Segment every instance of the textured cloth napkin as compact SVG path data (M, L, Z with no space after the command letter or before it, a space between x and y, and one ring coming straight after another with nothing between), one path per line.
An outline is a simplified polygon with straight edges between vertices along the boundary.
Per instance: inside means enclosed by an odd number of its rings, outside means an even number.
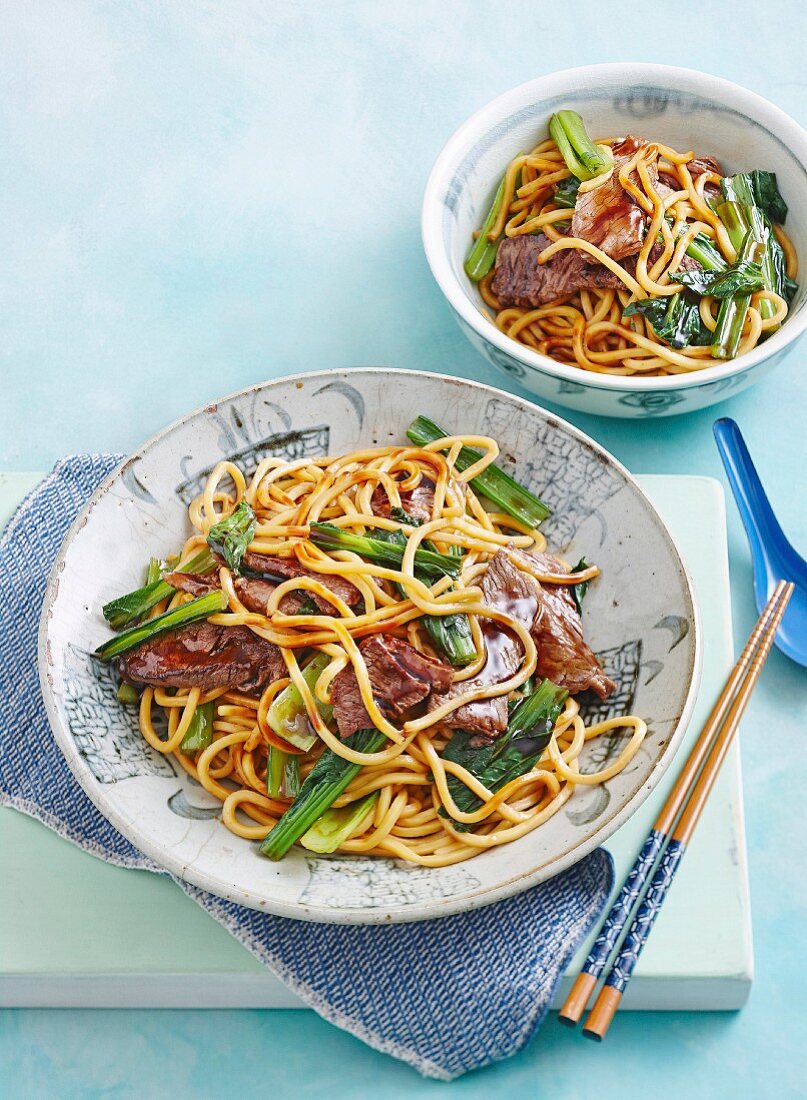
M511 899L458 915L425 922L379 926L323 925L277 917L245 908L176 880L180 887L320 1015L379 1050L411 1064L426 1076L447 1080L515 1053L531 1039L545 1016L566 964L604 907L613 881L613 861L600 849L568 871ZM49 729L37 676L37 627L49 569L71 523L97 485L120 461L119 457L79 455L66 458L22 504L0 538L0 665L4 702L0 728L0 801L34 817L95 856L120 865L160 873L162 869L132 846L96 809L71 774ZM30 744L39 744L36 769L30 767ZM24 756L20 731L26 731Z

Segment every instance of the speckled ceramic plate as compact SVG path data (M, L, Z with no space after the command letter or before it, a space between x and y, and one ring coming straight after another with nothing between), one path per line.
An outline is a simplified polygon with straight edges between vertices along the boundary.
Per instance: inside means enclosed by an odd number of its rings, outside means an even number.
M248 906L302 919L348 922L428 919L491 902L561 872L595 848L639 807L673 757L694 701L700 669L698 622L691 587L675 545L659 516L625 469L584 434L532 404L486 386L421 372L358 369L324 372L260 384L190 414L149 441L99 488L69 533L52 570L42 616L39 659L42 688L54 734L77 779L99 810L139 849L187 882ZM172 553L187 533L186 507L222 457L238 462L247 474L268 453L295 458L402 440L407 424L423 411L449 430L495 435L508 467L554 509L544 528L551 545L573 561L585 554L603 569L585 601L586 635L619 689L607 703L591 708L599 718L632 710L648 720L649 736L629 767L603 787L580 789L553 819L521 840L445 869L422 869L390 859L315 856L296 849L278 865L259 856L256 845L233 836L218 820L219 805L169 760L152 751L139 735L134 714L118 703L109 671L90 656L108 632L99 608L113 596L140 585L148 556ZM602 766L620 747L617 739L600 738L588 750L589 767Z

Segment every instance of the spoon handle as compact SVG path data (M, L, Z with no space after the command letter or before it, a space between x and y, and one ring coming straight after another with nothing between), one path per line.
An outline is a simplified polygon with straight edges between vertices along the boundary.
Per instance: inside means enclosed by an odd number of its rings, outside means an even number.
M770 550L780 548L785 541L785 537L771 507L739 428L734 419L722 418L716 421L713 429L717 444L725 469L752 551L752 556L766 562L770 560Z

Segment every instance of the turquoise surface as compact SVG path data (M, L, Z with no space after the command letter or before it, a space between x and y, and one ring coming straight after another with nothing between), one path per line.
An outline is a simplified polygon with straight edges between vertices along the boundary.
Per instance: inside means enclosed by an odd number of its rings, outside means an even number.
M427 171L447 135L473 110L507 87L554 68L617 59L664 61L712 71L764 94L804 123L802 6L782 0L767 15L752 3L650 5L574 2L558 6L484 2L250 3L10 1L0 9L0 129L3 145L0 226L4 393L0 417L0 469L41 469L69 450L127 450L186 409L261 378L325 366L381 364L439 370L502 384L462 338L429 275L419 242L418 208ZM9 1097L230 1096L258 1088L280 1097L532 1095L565 1099L686 1095L690 1097L803 1096L805 1072L803 768L806 674L774 653L744 724L746 794L757 969L751 1001L741 1014L623 1014L602 1047L549 1021L531 1047L513 1060L447 1086L433 1083L303 1012L4 1012L0 1021L0 1079ZM804 483L805 346L760 386L706 413L643 424L578 417L577 422L637 472L722 474L709 429L715 414L738 419L788 534L807 548ZM733 506L729 506L730 550L738 643L754 622L749 556Z

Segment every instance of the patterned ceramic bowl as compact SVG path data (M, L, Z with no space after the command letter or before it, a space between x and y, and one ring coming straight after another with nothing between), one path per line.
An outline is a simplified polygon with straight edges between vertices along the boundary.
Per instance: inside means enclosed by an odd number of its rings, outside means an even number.
M784 326L756 349L736 360L689 374L655 378L606 377L556 362L503 335L480 311L481 297L462 269L472 231L482 223L505 165L544 134L550 114L563 107L579 111L593 134L633 134L662 139L674 147L712 154L730 170L763 168L774 171L790 208L786 227L804 263L807 255L807 133L770 102L723 79L671 66L626 63L589 66L555 73L516 87L485 106L460 127L441 152L427 184L422 211L422 235L428 262L466 337L491 363L540 397L582 412L624 417L644 417L677 414L703 408L741 391L762 377L787 354L807 326L805 280Z
M596 847L638 807L662 775L684 731L699 678L699 640L692 591L679 555L661 519L624 468L582 433L527 402L488 387L432 374L357 368L301 376L258 385L186 416L147 443L99 488L68 535L53 568L42 615L39 662L42 687L53 731L76 777L99 810L140 850L188 882L240 903L287 916L326 921L359 922L429 918L488 903L562 871ZM384 858L314 856L296 848L279 864L259 856L256 845L233 836L218 820L220 804L141 738L133 712L118 702L110 671L90 655L108 633L99 608L112 597L140 585L146 560L174 551L188 532L187 507L216 462L228 457L248 473L269 453L295 459L403 439L406 426L423 410L448 430L495 435L508 467L551 505L554 515L543 525L551 545L573 561L584 553L603 568L585 601L586 634L619 689L609 702L591 707L598 717L632 711L647 718L650 734L631 764L604 787L580 789L554 818L524 838L458 865L432 871ZM601 738L587 752L588 768L600 766L619 749L619 739Z

